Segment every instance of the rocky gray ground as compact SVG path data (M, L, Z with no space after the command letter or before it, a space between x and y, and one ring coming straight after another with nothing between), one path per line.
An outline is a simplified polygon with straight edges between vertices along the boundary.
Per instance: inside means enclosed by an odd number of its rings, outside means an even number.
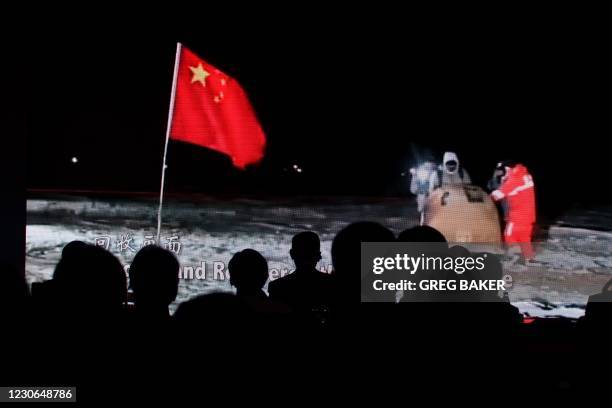
M167 199L165 209L161 244L167 244L170 237L178 237L180 244L179 258L186 274L193 267L194 279L181 279L177 303L198 294L221 290L230 292L231 288L225 274L225 266L234 252L246 248L253 248L261 252L268 260L273 277L291 270L293 266L288 254L292 235L304 229L316 231L321 236L323 257L319 268L329 270L331 264L330 251L332 238L341 228L356 220L373 220L381 223L397 233L418 223L415 203L410 199L270 199L266 200L226 199L192 196L188 198ZM504 262L504 271L513 277L515 284L510 294L511 301L525 313L537 316L561 315L571 317L580 317L589 294L596 293L611 276L612 256L612 232L607 232L607 221L612 220L612 211L597 209L571 212L554 224L546 226L545 242L539 246L536 266L525 267L507 258ZM119 257L124 264L129 264L135 253L156 231L157 201L152 197L116 198L57 196L28 199L26 270L28 282L49 279L65 244L76 239L94 243L96 239L108 239L109 249ZM204 276L197 273L203 262L206 270Z

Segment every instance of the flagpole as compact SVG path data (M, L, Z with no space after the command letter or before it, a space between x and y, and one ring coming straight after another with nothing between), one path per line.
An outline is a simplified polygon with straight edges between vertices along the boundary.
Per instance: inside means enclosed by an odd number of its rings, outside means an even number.
M163 198L165 179L166 161L168 145L170 135L175 102L176 85L180 61L181 48L182 46L180 42L177 42L172 85L166 132L161 179L160 194L157 221L157 226L156 243L160 245L161 222L161 218L163 203Z

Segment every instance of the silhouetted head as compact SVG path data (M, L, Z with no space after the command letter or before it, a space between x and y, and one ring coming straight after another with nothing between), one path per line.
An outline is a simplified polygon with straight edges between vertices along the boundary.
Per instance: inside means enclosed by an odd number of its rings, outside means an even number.
M62 250L62 257L69 257L72 255L77 255L84 249L91 245L85 242L77 240L74 240L65 245L63 249Z
M462 246L458 245L457 245L450 247L448 251L448 255L455 258L465 257L469 257L471 255L470 251L466 248Z
M149 245L142 248L135 256L130 266L129 272L130 286L133 292L134 301L137 308L166 308L175 300L178 291L179 277L179 262L173 253L163 248L153 245Z
M378 223L370 222L358 222L349 225L343 229L337 234L332 243L331 253L333 266L333 274L340 285L349 282L355 282L359 285L361 273L361 242L393 242L395 238L391 231Z
M297 270L310 270L314 269L321 258L320 245L320 241L319 237L316 233L309 231L305 231L295 235L292 240L292 246L290 252L291 257L294 261Z
M265 284L268 278L268 265L266 259L258 252L252 249L246 249L235 254L230 261L228 266L230 277L230 284L235 287L239 292L250 293L256 292L261 290Z
M70 242L64 246L60 260L56 267L53 277L56 280L63 280L65 278L69 278L69 275L76 269L71 266L85 262L85 261L79 258L86 257L91 246L91 244L76 240Z
M61 293L57 295L64 297L63 302L72 304L72 310L86 312L98 311L103 313L116 311L122 308L126 300L127 288L125 271L117 258L103 248L78 241L73 241L64 248L61 258L55 270L53 279Z
M402 242L422 242L443 243L447 243L446 239L441 232L432 227L428 226L417 226L403 231L398 235L397 241Z

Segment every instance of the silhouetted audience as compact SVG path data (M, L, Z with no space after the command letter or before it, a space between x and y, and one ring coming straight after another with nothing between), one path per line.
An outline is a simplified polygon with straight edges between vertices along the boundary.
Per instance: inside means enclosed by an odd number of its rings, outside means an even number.
M315 268L321 257L319 236L310 230L296 234L292 239L292 246L290 250L290 255L294 262L296 269L290 274L270 282L268 286L268 291L271 299L288 305L296 312L312 322L323 323L327 321L333 294L333 286L331 277L326 273L321 272Z
M364 294L361 289L369 287L369 282L372 278L371 274L364 274L361 267L361 244L365 242L393 242L395 238L394 234L387 228L375 222L357 222L347 226L338 233L332 243L331 252L333 268L333 277L335 281L336 289L335 296L336 308L343 309L356 307L360 302L360 293ZM393 301L395 295L386 291L379 294L385 299L372 299L382 301Z
M266 259L258 252L252 249L246 249L235 254L230 260L228 266L230 277L230 284L236 288L237 296L244 297L267 298L263 288L268 279L268 265Z
M128 372L116 370L125 358L125 349L123 339L130 336L125 307L127 299L127 276L119 260L107 250L97 246L74 240L64 248L51 280L32 287L33 309L36 315L36 330L31 337L39 342L44 338L45 349L35 354L35 359L38 369L37 374L43 383L56 382L76 384L89 381L90 376L95 374L91 367L101 371L111 370L115 381ZM58 375L59 366L63 376Z
M219 344L219 339L226 339L232 337L232 333L243 330L246 323L251 315L251 311L246 303L236 295L229 293L211 293L213 294L200 295L181 303L174 314L173 317L180 335L185 336L193 340L190 336L197 336L194 338L199 340L208 335L210 339L214 339L215 344Z
M171 342L203 349L195 354L198 366L216 361L250 362L250 367L257 367L262 358L289 362L288 366L332 359L340 367L356 358L343 345L360 339L364 332L375 335L387 349L415 352L433 351L492 354L529 349L514 341L520 336L529 347L534 347L533 334L539 330L559 336L569 332L566 326L525 325L522 316L503 294L495 291L467 291L428 293L420 297L405 293L399 303L400 293L367 291L376 275L361 265L362 242L395 242L416 243L414 256L429 251L453 259L479 255L461 246L449 247L443 235L432 227L418 226L401 232L396 240L391 230L375 222L356 222L342 229L333 240L331 250L334 271L330 276L315 269L321 258L321 244L317 233L307 231L293 236L290 254L296 268L293 273L268 284L269 296L263 291L269 277L267 260L258 252L249 248L236 253L229 262L230 284L236 288L236 294L216 293L198 296L180 304L172 317L169 312L170 305L176 299L179 281L179 262L171 252L156 246L146 246L136 254L130 266L129 278L134 304L132 309L127 308L127 276L119 260L105 249L76 240L65 246L51 280L32 285L32 316L42 318L42 324L35 329L49 337L52 352L35 356L37 362L46 367L56 367L59 359L80 368L94 363L116 367L125 358L143 374L149 361L170 371L176 362ZM612 283L611 279L598 294L591 296L579 328L582 350L603 350L609 345L612 310ZM328 330L319 331L326 340L303 350L296 350L292 343L299 337L288 337L287 321L302 327L320 326L349 329L339 343L327 342ZM424 274L408 279L502 280L502 264L494 254L487 254L484 270L460 273L441 271L430 277ZM1 283L3 306L23 307L21 317L29 311L27 286L14 274L4 274ZM149 327L164 327L171 336L151 336L149 331L138 332L143 322ZM75 344L86 344L94 352L88 360L81 355L71 355ZM266 352L266 348L275 340L289 342ZM562 377L554 376L545 383L554 387ZM121 336L126 336L128 354L124 353ZM411 370L410 359L399 361ZM79 377L74 376L63 379L67 384ZM55 332L58 321L62 329ZM282 333L283 338L270 337ZM378 359L372 354L370 363Z
M417 226L405 230L400 233L397 238L397 242L412 242L416 243L420 242L435 243L446 243L447 241L443 234L434 228L429 226Z
M286 307L270 300L263 289L269 277L268 265L266 259L258 252L252 249L245 249L235 254L229 262L228 267L230 278L230 284L236 288L236 296L248 306L250 310L256 313L286 313L290 310Z
M142 248L134 257L129 269L129 278L134 304L134 314L139 322L156 323L162 324L170 320L169 306L175 299L178 293L179 277L179 263L175 255L168 250L154 245L149 245Z
M63 249L61 258L54 271L53 279L38 287L39 301L36 305L44 311L78 319L85 324L89 323L96 324L104 320L111 321L123 315L127 294L127 281L126 274L119 260L109 252L100 247L79 241L73 241Z
M447 256L448 246L446 239L442 233L435 229L429 226L416 226L405 230L400 233L397 238L397 242L410 243L411 256L421 256L422 254ZM418 290L408 293L404 293L400 302L419 302L442 301L448 300L450 294L437 291L427 291ZM416 273L409 276L403 276L418 285L420 281L424 279L446 278L449 276L427 276L423 273Z

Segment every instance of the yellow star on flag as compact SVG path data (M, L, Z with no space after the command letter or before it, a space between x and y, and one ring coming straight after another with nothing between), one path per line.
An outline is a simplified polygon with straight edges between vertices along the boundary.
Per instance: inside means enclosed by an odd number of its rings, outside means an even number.
M196 82L200 82L205 88L206 84L206 81L205 83L206 78L210 75L210 73L206 71L203 67L201 63L199 63L197 67L191 67L190 65L189 69L192 71L193 75L191 82L192 83Z

